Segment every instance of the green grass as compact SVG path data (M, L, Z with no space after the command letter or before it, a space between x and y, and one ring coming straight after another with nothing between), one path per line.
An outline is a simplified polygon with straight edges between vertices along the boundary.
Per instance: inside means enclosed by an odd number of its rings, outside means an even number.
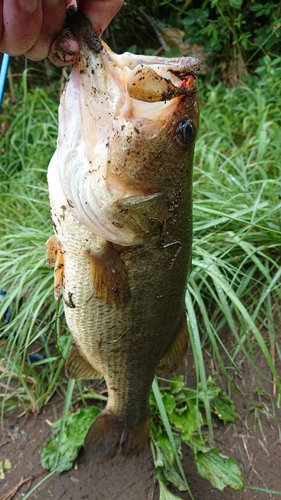
M203 345L211 343L218 363L223 373L227 375L226 365L221 356L222 350L226 352L230 365L235 365L236 356L241 353L254 365L253 355L255 343L261 348L275 377L280 393L280 384L270 352L275 352L280 359L280 348L276 329L281 317L280 285L281 269L281 170L280 163L281 147L279 137L281 92L278 83L279 71L275 72L275 60L269 68L261 67L262 80L251 79L251 87L244 85L231 89L219 84L215 89L209 86L204 90L201 117L201 133L198 139L195 160L194 193L194 228L193 267L188 285L187 300L192 330L200 332ZM231 353L226 350L219 336L226 324L235 338L234 349ZM269 334L263 339L259 331L263 325ZM268 65L268 57L264 62ZM252 335L256 342L252 343Z
M194 229L193 262L186 295L190 335L197 376L204 397L210 442L212 443L211 403L208 394L208 380L205 372L204 355L212 356L215 368L233 386L231 374L239 371L239 361L242 356L256 369L255 351L261 349L273 375L269 381L263 373L258 373L261 392L264 382L272 384L272 395L281 394L280 378L276 370L281 354L278 326L281 322L280 278L281 274L281 175L280 109L281 99L280 74L280 59L271 60L265 57L256 75L238 87L230 89L221 84L214 86L207 84L201 89L201 123L196 148L194 167ZM5 370L1 375L2 414L16 407L35 411L48 402L59 384L65 391L65 381L62 371L70 340L65 325L61 307L56 305L53 296L53 275L45 266L45 243L52 231L50 221L46 174L48 163L55 148L57 131L57 102L53 88L27 90L27 76L25 73L21 88L17 89L18 103L13 105L6 101L2 117L3 131L0 141L1 158L0 171L0 287L8 292L0 312L0 317L9 305L13 308L12 322L2 329L11 334L8 339L0 338L0 358ZM44 353L45 359L34 364L29 363L26 356L34 351ZM226 342L225 329L230 330L231 342Z
M12 408L19 405L26 409L36 410L46 402L56 388L58 376L57 369L61 371L63 364L59 362L59 353L52 346L54 342L54 330L60 328L53 320L63 312L56 310L56 304L53 298L53 278L45 263L45 243L52 231L50 220L46 173L49 160L56 146L57 128L57 103L50 92L40 89L34 89L31 93L27 92L27 75L25 72L22 85L16 95L21 98L17 104L4 106L2 118L3 127L5 131L1 139L0 189L1 220L0 229L1 246L0 251L0 288L6 290L7 294L0 311L0 318L8 306L12 307L13 313L12 320L3 330L11 334L5 342L1 339L0 356L7 370L3 375L7 389L1 394L4 404L3 408ZM35 349L45 355L45 360L40 362L40 369L26 361L27 354L31 354ZM10 386L12 381L17 383L12 392Z

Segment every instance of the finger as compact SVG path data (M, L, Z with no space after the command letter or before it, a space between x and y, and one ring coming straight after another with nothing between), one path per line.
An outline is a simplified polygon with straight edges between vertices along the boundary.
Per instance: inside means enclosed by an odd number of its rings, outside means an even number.
M12 56L23 54L32 47L39 35L42 23L42 9L41 0L1 0L1 13L2 19L0 19L0 50L7 53Z
M66 4L65 0L42 0L43 19L42 24L40 32L36 41L33 45L25 54L28 58L35 60L40 60L48 56L49 51L52 43L55 38L59 35L63 27L65 20L66 12L65 8Z
M123 0L77 0L77 4L85 16L89 19L99 37L104 30L123 5Z
M69 29L65 29L56 40L52 43L48 57L56 66L60 66L73 65L76 63L79 56L80 49L79 44Z

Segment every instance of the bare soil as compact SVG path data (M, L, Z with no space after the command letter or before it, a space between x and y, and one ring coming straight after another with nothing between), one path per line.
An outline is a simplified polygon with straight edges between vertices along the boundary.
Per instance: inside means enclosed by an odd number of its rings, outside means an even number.
M275 398L269 396L273 389L268 381L263 381L264 393L260 390L261 380L249 365L241 360L239 373L233 375L233 380L240 393L231 395L238 411L238 419L235 425L223 425L218 422L215 432L216 445L222 453L235 458L243 474L245 489L240 492L227 488L222 492L214 488L207 480L200 477L194 464L192 451L186 447L183 454L183 464L190 487L196 500L276 500L281 497L276 493L270 493L266 490L281 490L281 443L280 436L281 410L274 404ZM143 455L129 460L119 456L105 463L99 463L92 457L82 455L73 469L64 473L52 475L28 497L32 499L78 500L155 500L159 498L158 487L153 475L153 462L149 447ZM9 459L13 468L5 473L5 478L0 481L0 500L19 500L49 474L41 468L39 452L50 436L50 422L54 422L62 413L63 399L56 395L53 402L43 409L38 415L31 414L20 417L21 409L4 419L4 428L0 438L0 460ZM189 386L195 385L194 368L190 354L181 370L185 375ZM270 374L262 355L258 352L255 362L262 373L270 380ZM183 500L190 498L187 492L173 492ZM247 487L261 487L265 491L258 491ZM210 373L215 368L210 366Z

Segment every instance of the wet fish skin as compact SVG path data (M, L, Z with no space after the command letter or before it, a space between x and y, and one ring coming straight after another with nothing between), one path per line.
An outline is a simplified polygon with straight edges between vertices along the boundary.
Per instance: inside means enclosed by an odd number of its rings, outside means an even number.
M85 448L106 460L119 451L126 455L137 454L146 447L149 431L149 394L156 369L172 371L180 364L187 349L188 338L186 324L184 297L191 256L192 228L192 172L193 152L199 117L198 101L194 81L200 63L190 58L168 59L124 54L117 57L105 45L99 53L93 53L82 39L80 54L61 100L58 145L49 167L48 178L54 235L47 244L47 260L49 267L55 266L55 297L63 296L66 319L74 344L65 366L69 378L93 378L104 376L108 390L108 404L93 424L86 439Z

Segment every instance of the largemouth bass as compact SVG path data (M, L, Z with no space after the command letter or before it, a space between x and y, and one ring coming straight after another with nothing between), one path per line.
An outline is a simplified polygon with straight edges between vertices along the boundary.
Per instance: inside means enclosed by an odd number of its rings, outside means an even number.
M67 325L73 337L73 346L66 363L66 374L73 379L92 379L103 376L108 388L108 400L105 410L97 417L86 438L85 447L105 459L113 457L118 450L126 455L137 454L145 448L149 433L149 394L156 370L174 371L181 362L187 350L188 338L184 297L191 256L192 228L192 167L194 143L198 127L199 113L195 81L200 61L187 57L166 59L161 57L116 54L98 40L85 20L79 20L72 29L81 49L61 99L59 113L59 129L57 149L49 165L48 178L52 218L55 234L47 242L47 261L49 266L55 266L55 299L62 294Z

